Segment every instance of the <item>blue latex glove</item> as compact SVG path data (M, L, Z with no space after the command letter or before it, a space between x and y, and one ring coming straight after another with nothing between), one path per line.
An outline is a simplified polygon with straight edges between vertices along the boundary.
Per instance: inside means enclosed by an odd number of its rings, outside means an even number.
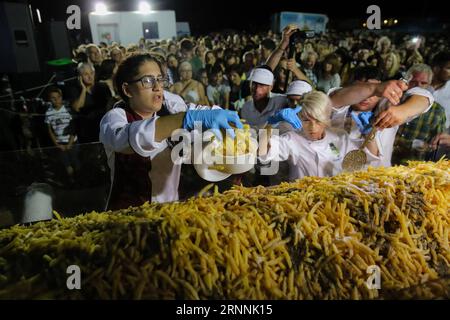
M358 114L352 110L351 115L353 119L357 125L359 130L362 134L368 134L371 130L371 123L370 123L373 116L373 112L369 111L363 112L361 112Z
M190 130L194 129L194 122L202 122L202 129L212 129L217 138L221 140L222 136L220 130L221 129L230 129L226 131L234 140L235 134L233 128L229 124L229 122L233 123L238 129L242 129L243 126L236 111L225 110L221 109L217 109L213 110L189 110L187 111L183 121L183 128Z
M268 123L270 124L274 124L278 123L282 121L286 121L292 125L294 129L300 129L302 128L302 124L297 114L302 110L301 106L297 106L295 109L289 108L285 108L278 111L272 116L268 119Z

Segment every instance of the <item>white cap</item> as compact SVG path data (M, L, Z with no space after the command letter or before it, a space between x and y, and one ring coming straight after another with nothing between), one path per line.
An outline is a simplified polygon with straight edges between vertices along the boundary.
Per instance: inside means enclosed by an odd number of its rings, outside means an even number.
M249 80L258 83L266 85L272 85L273 83L274 77L273 73L269 70L262 68L257 68L253 69L249 77Z
M295 80L290 83L287 90L286 95L302 95L309 92L313 90L312 86L308 83L306 81L300 80Z

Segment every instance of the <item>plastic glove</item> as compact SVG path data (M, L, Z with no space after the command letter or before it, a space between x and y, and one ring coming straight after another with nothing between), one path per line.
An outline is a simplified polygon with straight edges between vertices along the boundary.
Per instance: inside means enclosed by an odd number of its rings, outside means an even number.
M202 129L212 129L212 130L218 139L222 140L220 129L226 129L227 134L229 134L231 138L235 139L235 134L233 129L230 125L229 122L233 123L238 129L242 129L243 127L238 115L237 112L228 110L218 109L213 110L189 110L187 111L183 121L183 128L190 130L194 129L195 122L202 122Z
M297 114L302 110L301 106L297 106L295 109L289 108L285 108L278 111L272 116L268 119L268 123L271 124L275 124L282 121L286 121L292 125L294 129L300 129L302 128L302 124Z
M371 120L373 116L373 112L369 111L363 112L361 112L358 114L352 110L351 115L353 119L357 125L359 130L362 134L366 134L370 133L371 129Z

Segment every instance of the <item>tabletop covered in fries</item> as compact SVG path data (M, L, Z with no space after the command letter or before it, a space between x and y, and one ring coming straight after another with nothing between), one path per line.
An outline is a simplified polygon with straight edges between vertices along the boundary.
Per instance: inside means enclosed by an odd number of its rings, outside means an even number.
M252 188L237 187L222 194L216 190L184 202L153 204L113 212L89 213L72 218L57 219L28 226L15 226L0 231L0 298L113 299L335 299L449 298L450 252L450 161L434 163L413 162L406 167L372 168L365 172L348 173L330 178L311 177L269 188L260 187ZM67 267L76 264L82 272L81 290L67 290ZM370 281L373 271L380 276L379 286Z

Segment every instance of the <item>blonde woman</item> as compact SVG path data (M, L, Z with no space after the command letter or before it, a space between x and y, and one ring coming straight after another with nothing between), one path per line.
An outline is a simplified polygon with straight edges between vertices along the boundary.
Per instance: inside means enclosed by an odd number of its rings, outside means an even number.
M275 123L283 121L290 123L295 130L285 133L280 136L274 135L269 138L265 136L260 138L259 151L259 159L263 164L273 161L283 161L288 160L289 168L289 180L293 180L307 176L334 176L342 171L342 160L347 153L358 148L351 140L346 132L338 129L330 128L331 104L329 97L320 91L312 91L304 95L299 106L295 109L289 108L279 110L268 122ZM373 139L364 150L367 155L369 165L376 165L380 160L379 147ZM362 132L367 133L368 119L360 119L364 125L360 127Z
M386 80L398 78L399 74L398 74L400 67L400 60L399 56L395 53L394 52L390 52L385 56L384 63L384 77Z

